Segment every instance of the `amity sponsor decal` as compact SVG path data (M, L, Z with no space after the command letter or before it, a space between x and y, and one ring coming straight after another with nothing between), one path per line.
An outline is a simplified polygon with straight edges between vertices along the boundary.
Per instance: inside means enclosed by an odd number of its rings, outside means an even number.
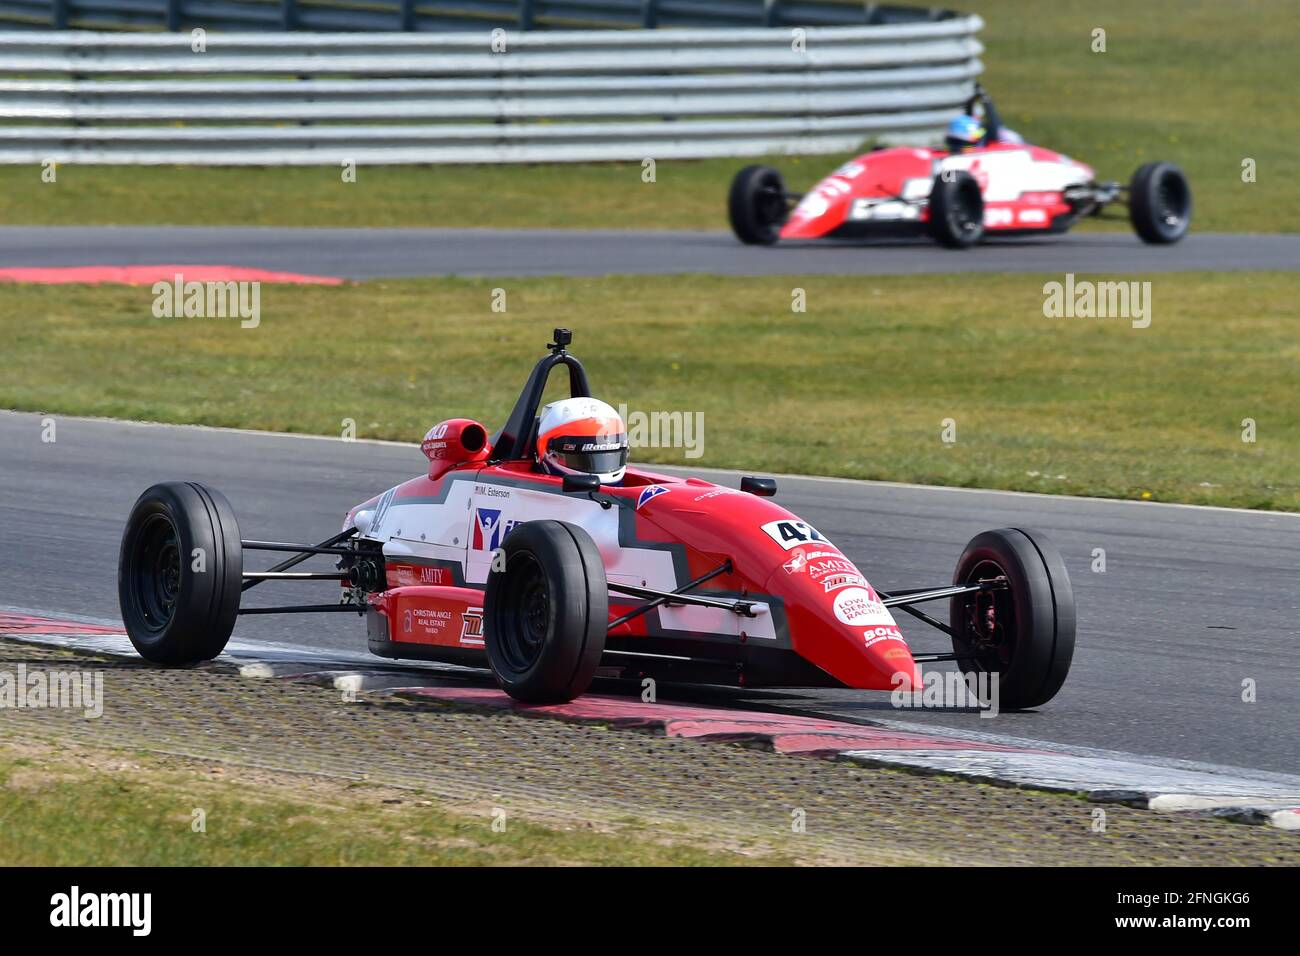
M790 559L782 566L789 574L806 573L814 581L822 585L826 594L844 588L869 588L867 581L852 562L837 552L796 550Z
M478 551L494 551L500 547L509 533L520 522L510 519L504 519L502 509L476 508L472 539L472 549Z

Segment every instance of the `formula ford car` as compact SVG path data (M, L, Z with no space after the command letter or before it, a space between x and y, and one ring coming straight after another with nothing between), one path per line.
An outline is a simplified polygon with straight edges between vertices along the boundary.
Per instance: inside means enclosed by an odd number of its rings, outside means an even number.
M537 363L504 427L491 438L480 422L455 418L433 426L422 444L428 471L353 507L340 532L314 546L242 539L231 506L219 492L194 482L167 482L149 487L133 506L120 548L119 593L124 623L136 650L149 661L177 666L213 658L223 650L240 613L344 612L366 617L369 650L380 656L488 667L503 690L527 703L566 701L584 693L595 675L754 687L812 686L921 691L920 663L955 660L965 671L998 674L1000 707L1027 709L1052 699L1066 678L1073 651L1075 618L1071 586L1062 558L1041 533L1020 529L993 530L976 536L961 555L951 584L879 592L828 538L773 501L774 479L745 477L739 489L627 467L619 483L602 485L598 474L545 474L533 452L539 407L551 370L566 368L571 396L591 396L585 368L566 348L572 334L559 328L547 354ZM341 603L241 608L241 593L265 581L341 581ZM950 635L952 653L913 654L891 614L898 609ZM292 554L266 571L245 570L244 554L256 551ZM314 554L337 558L335 571L291 571ZM929 616L917 604L948 599L950 624Z
M986 237L1062 233L1086 216L1100 216L1115 202L1126 204L1131 225L1142 240L1154 244L1175 243L1187 233L1193 208L1190 186L1179 167L1163 161L1141 165L1127 186L1097 180L1091 167L1044 148L1022 143L997 142L963 152L905 147L878 149L842 165L803 196L789 193L778 170L760 165L745 167L733 178L728 201L729 221L736 236L746 244L769 244L788 239L928 236L951 248L969 247Z

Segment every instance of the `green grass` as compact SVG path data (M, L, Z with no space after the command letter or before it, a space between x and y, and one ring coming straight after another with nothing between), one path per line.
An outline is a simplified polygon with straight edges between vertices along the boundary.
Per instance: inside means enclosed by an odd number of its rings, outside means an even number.
M452 812L419 795L324 783L306 778L240 779L246 773L235 767L219 779L194 767L179 768L142 756L110 762L101 755L92 769L45 752L39 760L0 752L0 866L96 866L551 865L686 866L784 863L780 858L700 848L679 833L672 839L642 821L625 821L607 828L553 828L523 821L505 807L504 831L494 831L491 806L478 813ZM196 809L201 810L203 831L195 832Z
M986 81L1007 123L1031 139L1091 163L1102 177L1126 181L1138 164L1158 157L1182 164L1197 195L1197 230L1300 231L1300 124L1294 121L1296 30L1294 4L1282 2L1225 3L1221 0L1075 0L1027 5L1021 0L981 0L962 6L985 17ZM62 167L56 184L42 184L39 167L0 167L0 224L229 224L233 225L725 228L722 199L740 160L660 161L655 184L642 183L640 164L361 168L356 184L343 184L338 167L287 169ZM804 189L844 158L824 156L776 159L794 188ZM1107 30L1107 53L1091 52L1092 29ZM1257 160L1257 183L1241 182L1242 159ZM1090 222L1086 228L1128 228Z
M499 426L554 325L576 325L575 352L586 360L598 395L636 410L698 410L705 414L704 457L687 463L678 449L641 449L643 461L1238 506L1300 510L1300 404L1295 399L1295 370L1300 359L1300 277L1292 273L1159 275L1152 282L1152 325L1135 330L1126 319L1044 319L1043 277L996 275L904 277L748 278L688 277L519 280L506 284L508 313L491 312L492 281L416 280L335 287L265 286L260 327L242 330L235 320L154 319L148 287L14 286L6 289L0 334L6 344L6 374L0 381L0 407L333 434L353 418L360 437L416 440L438 419L466 414ZM808 314L791 315L792 287L806 289ZM957 421L957 443L940 441L941 421ZM1244 418L1257 421L1258 441L1241 441Z

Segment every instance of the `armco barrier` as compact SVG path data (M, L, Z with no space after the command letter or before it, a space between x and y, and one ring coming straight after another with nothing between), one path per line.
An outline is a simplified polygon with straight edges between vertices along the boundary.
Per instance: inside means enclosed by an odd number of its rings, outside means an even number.
M0 0L0 24L48 29L148 29L187 30L196 27L219 31L307 30L312 31L481 31L497 27L517 30L810 26L826 26L907 23L951 18L956 14L942 9L874 3L861 0Z
M962 104L981 70L978 16L919 23L854 27L678 30L409 33L212 33L197 52L188 33L0 32L0 162L261 165L363 163L481 163L624 160L826 152L851 149L867 138L931 139Z

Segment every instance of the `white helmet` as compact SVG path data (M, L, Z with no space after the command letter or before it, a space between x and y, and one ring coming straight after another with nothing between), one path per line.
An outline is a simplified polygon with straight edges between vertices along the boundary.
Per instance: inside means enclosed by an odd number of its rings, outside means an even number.
M542 467L554 474L596 474L603 483L613 483L623 479L628 455L628 441L624 423L616 410L606 403L595 399L574 397L555 402L544 407L540 415L536 452Z

